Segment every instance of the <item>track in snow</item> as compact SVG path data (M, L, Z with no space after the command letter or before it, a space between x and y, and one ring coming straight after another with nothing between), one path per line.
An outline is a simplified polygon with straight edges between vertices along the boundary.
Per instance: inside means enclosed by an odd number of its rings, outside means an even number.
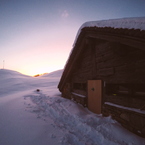
M86 109L85 109L81 106L67 99L65 99L57 95L56 95L52 97L45 95L40 92L36 92L32 95L26 96L23 98L26 100L27 110L37 114L37 118L42 118L45 122L49 118L53 119L53 123L52 125L62 131L63 136L60 142L61 142L62 145L102 145L106 144L109 145L129 145L129 144L126 139L127 138L120 138L118 130L122 132L127 131L121 127L117 122L113 120L109 117L102 117L101 115L97 115L90 112ZM33 103L31 104L27 104L27 98L31 99ZM113 135L115 130L116 132L116 136ZM53 138L56 135L52 135Z

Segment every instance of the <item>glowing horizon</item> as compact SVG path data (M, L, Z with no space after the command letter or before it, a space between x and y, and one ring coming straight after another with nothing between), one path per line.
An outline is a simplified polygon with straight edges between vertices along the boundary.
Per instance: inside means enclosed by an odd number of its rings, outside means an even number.
M5 60L5 68L8 69L17 71L27 75L31 75L32 76L38 74L55 71L56 70L63 69L66 62L68 58L70 52L78 30L83 23L87 21L94 21L98 20L119 18L128 17L139 17L144 16L145 12L144 5L145 7L145 1L139 0L138 1L134 0L123 1L117 0L111 0L108 4L108 0L101 0L103 1L94 0L90 1L86 0L77 0L79 1L70 0L40 1L22 1L17 0L13 1L4 1L0 2L0 17L1 23L0 32L0 68L3 68L3 60Z
M41 75L46 73L50 73L55 71L63 69L64 68L56 68L58 67L54 68L56 67L52 68L40 67L41 68L37 67L36 68L32 68L34 69L28 71L28 69L24 70L19 70L17 71L23 74L30 76L34 76L38 74Z

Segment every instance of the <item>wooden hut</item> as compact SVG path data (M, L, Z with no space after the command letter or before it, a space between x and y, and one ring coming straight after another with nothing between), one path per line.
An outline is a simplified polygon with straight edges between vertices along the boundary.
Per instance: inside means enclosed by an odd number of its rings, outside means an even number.
M125 127L131 131L144 137L145 137L145 18L132 19L125 19L111 20L92 22L88 22L83 25L80 29L78 33L71 53L66 64L65 68L58 86L59 89L62 93L62 97L72 99L77 102L83 105L88 107L88 109L95 113L100 114L107 116L111 115L113 119L115 119L119 122Z

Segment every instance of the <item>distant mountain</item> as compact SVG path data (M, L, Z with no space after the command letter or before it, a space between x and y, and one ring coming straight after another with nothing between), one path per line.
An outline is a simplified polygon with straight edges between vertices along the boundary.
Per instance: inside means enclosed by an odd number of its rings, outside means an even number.
M53 72L42 75L41 77L61 77L61 76L63 72L63 68L62 70L58 70Z

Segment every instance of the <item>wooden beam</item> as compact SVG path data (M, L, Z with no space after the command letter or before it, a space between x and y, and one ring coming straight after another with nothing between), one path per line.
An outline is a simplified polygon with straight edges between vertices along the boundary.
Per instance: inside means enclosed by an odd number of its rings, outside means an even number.
M87 34L87 37L99 39L105 40L113 42L117 42L123 44L133 47L140 49L145 50L145 40L141 39L138 39L136 38L123 35L116 34L116 35L105 33L107 34L100 33L94 34L91 33Z

